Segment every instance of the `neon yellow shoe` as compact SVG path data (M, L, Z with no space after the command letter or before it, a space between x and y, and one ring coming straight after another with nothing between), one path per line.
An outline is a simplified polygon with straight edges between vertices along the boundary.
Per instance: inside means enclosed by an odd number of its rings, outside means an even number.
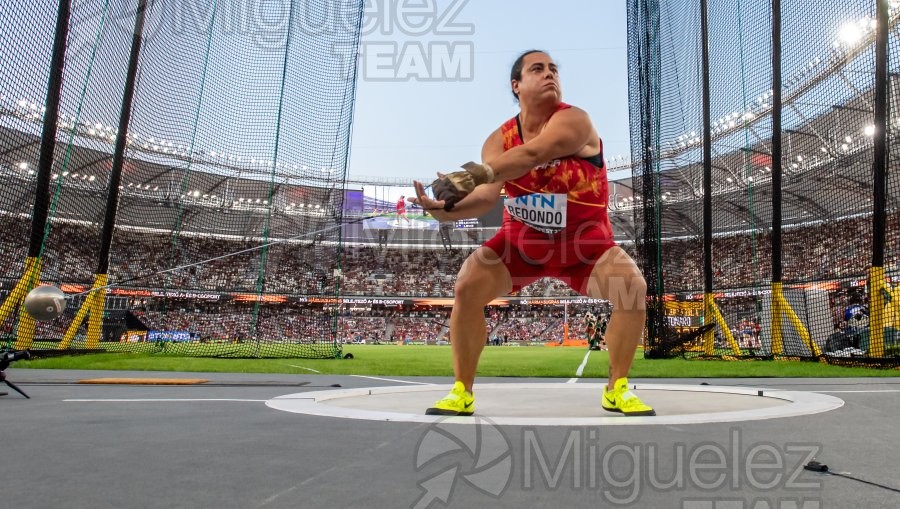
M619 412L626 416L655 416L656 412L650 407L644 404L635 394L628 390L628 382L626 377L616 379L613 391L609 391L605 385L601 402L603 409L612 412Z
M464 384L460 381L456 381L453 387L447 396L435 403L434 406L426 410L426 415L464 416L468 416L474 414L474 399L473 394L465 390Z

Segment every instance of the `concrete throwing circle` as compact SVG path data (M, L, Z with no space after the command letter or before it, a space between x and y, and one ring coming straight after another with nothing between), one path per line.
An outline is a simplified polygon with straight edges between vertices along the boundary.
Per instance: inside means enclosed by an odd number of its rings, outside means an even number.
M554 426L559 425L670 425L746 421L809 415L839 408L845 403L839 398L818 393L711 386L656 384L640 384L632 385L644 402L656 409L658 415L650 417L628 417L604 411L600 405L603 384L529 383L486 383L476 385L476 416L488 418L496 425ZM424 410L447 393L448 385L418 385L334 390L291 394L268 400L266 404L269 408L301 414L367 420L426 423L436 422L470 424L478 422L470 417L450 417L425 415Z

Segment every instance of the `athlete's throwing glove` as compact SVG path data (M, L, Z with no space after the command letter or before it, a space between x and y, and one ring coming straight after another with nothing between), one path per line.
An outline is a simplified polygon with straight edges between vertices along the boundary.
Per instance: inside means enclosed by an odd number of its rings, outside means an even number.
M431 185L435 200L444 200L444 210L450 212L457 203L474 190L476 186L494 182L495 178L493 169L486 163L481 164L469 162L462 166L463 170L451 173L436 180Z

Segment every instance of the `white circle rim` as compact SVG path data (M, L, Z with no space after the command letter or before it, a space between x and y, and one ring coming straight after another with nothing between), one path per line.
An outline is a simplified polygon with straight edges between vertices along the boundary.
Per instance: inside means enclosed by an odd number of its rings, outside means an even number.
M690 392L705 392L766 397L787 401L785 405L745 410L637 417L609 416L587 417L507 417L476 414L491 420L495 425L525 426L553 426L566 425L573 426L616 425L674 425L749 421L802 416L830 411L842 407L845 401L833 396L813 392L742 388L722 386L705 386L666 384L630 384L636 390L656 390ZM266 406L280 411L326 417L389 422L475 424L476 420L469 417L452 417L346 408L327 404L328 400L373 395L434 391L436 385L418 385L414 386L389 386L320 391L284 395L266 401ZM519 383L486 383L477 385L479 389L542 389L555 388L560 390L594 388L600 392L605 384Z

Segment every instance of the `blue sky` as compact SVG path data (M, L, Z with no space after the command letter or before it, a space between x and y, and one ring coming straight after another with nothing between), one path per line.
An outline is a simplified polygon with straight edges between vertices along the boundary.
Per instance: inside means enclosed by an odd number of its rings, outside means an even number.
M399 41L398 53L415 43L439 49L447 43L471 43L473 67L469 81L438 79L434 81L401 80L391 81L392 69L363 75L376 65L364 59L385 57L366 55L360 65L349 174L386 177L431 178L435 171L452 169L467 160L479 160L482 143L489 133L519 111L509 89L510 66L521 51L534 48L547 50L559 64L564 100L587 111L604 141L607 156L629 155L626 18L625 2L609 0L572 0L549 5L547 1L523 0L514 3L491 0L438 0L437 13L456 13L455 24L471 24L472 34L438 35L431 30L423 34L404 35L395 25L391 34L383 34L380 26L363 31L363 52L381 49L380 43L389 40ZM374 12L369 16L381 16L376 23L386 24L384 13ZM411 69L407 67L400 70L401 76ZM420 16L421 25L428 26Z

